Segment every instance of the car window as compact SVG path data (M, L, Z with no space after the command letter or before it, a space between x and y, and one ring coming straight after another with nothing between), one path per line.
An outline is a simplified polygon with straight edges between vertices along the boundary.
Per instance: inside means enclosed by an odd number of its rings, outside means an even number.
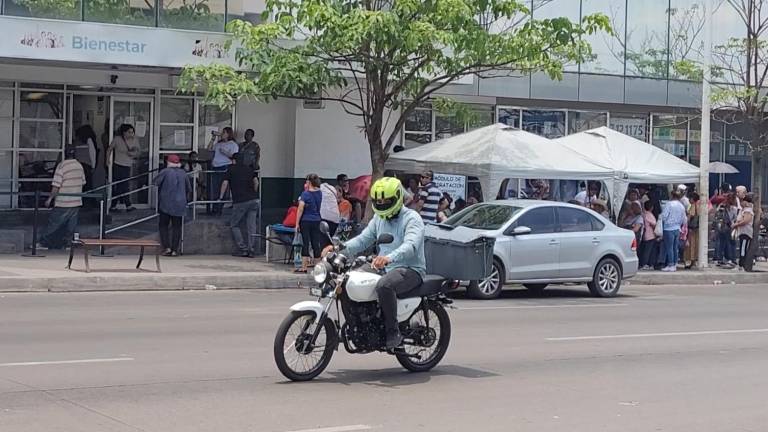
M478 204L463 210L450 218L443 224L456 227L461 226L474 229L487 230L495 230L500 228L506 224L515 214L521 210L521 207L493 204Z
M589 215L590 218L592 222L592 231L601 231L605 228L605 224L598 219L592 215Z
M532 230L531 234L538 234L551 233L555 231L555 216L553 207L540 207L529 210L525 213L516 221L515 226L517 227L524 226L529 228Z
M558 215L560 231L565 233L576 232L588 232L593 230L593 217L583 210L566 207L562 207L556 209Z

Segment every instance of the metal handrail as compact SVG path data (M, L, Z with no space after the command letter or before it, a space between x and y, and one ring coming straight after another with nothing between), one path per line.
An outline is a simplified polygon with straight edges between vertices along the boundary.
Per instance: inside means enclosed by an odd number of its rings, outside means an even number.
M140 174L123 179L111 182L101 186L89 190L89 192L105 189L110 190L107 188L110 188L117 184L134 180L148 175L152 173L157 172L161 169L155 168Z

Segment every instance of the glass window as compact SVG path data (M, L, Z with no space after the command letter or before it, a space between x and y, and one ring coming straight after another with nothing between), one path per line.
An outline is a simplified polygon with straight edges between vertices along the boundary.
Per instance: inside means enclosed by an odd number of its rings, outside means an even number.
M232 126L232 113L229 111L223 110L216 106L200 103L199 107L198 130L198 143L199 149L206 145L207 145L211 137L211 130L220 131L223 127Z
M454 117L443 116L439 114L435 114L435 139L438 140L446 138L463 133L464 131L464 125L457 121L456 121Z
M494 230L499 229L507 223L521 208L520 207L492 204L479 204L468 208L458 213L447 220L444 224L456 227L461 226L474 229L485 230Z
M63 119L63 93L52 93L41 91L22 91L20 97L20 114L22 118L35 119Z
M685 116L663 115L653 115L653 127L652 144L682 159L687 160L687 135L689 118Z
M261 0L228 0L227 5L227 22L237 19L259 25L262 21L262 13L266 8L265 1Z
M617 113L611 113L610 118L610 127L615 130L626 135L633 137L642 141L648 142L648 115Z
M558 216L560 231L565 233L578 232L588 232L593 230L592 217L584 211L578 209L566 207L558 207L556 210Z
M52 178L56 165L61 159L61 151L18 151L18 178L25 179L43 179Z
M14 16L70 20L81 20L81 4L80 0L47 1L33 0L6 0L5 5L4 14ZM26 44L32 46L47 46L46 41L50 41L45 32L34 33L27 35L22 43L27 42Z
M608 120L608 115L604 112L580 111L568 111L568 121L569 125L568 132L570 134L605 126L607 126Z
M693 78L683 73L682 64L688 62L693 62L697 64L701 64L703 52L703 44L704 8L702 0L671 0L669 21L670 69L670 78L687 79Z
M601 231L605 228L605 224L592 215L589 215L592 223L592 231Z
M432 113L431 109L425 109L419 108L412 111L407 117L405 123L405 130L411 132L417 131L420 132L432 132Z
M13 122L14 90L0 90L0 149L11 148L13 145ZM1 172L0 174L0 178L4 178L3 176ZM0 173L2 170L0 167ZM9 176L5 178L11 178Z
M541 110L523 110L523 130L548 138L557 138L565 135L565 111Z
M415 133L406 133L404 136L405 142L404 147L408 148L412 148L420 145L432 142L432 137L431 133L413 134Z
M521 118L520 109L518 108L498 107L497 112L498 122L505 124L513 128L517 129L521 129Z
M175 126L161 125L160 130L160 151L191 151L193 147L193 126ZM208 143L206 142L201 144L204 145Z
M14 113L13 111L14 105L14 90L0 90L0 117L13 117Z
M727 161L746 161L751 160L751 153L749 141L749 127L741 123L740 123L726 125L726 148L725 155Z
M532 3L532 15L534 20L565 18L575 23L580 22L580 6L579 1L569 0L539 0ZM573 63L564 65L564 70L569 71L578 71L578 64Z
M523 214L516 222L514 226L518 227L525 226L532 230L531 234L542 234L555 232L555 215L553 207L542 207L532 209Z
M108 0L85 0L84 17L84 21L143 26L154 26L156 22L155 15L155 1Z
M627 39L626 43L627 49L627 60L626 71L627 75L658 78L667 78L668 54L668 16L669 0L627 0Z
M615 34L611 35L603 32L585 36L585 40L590 43L592 50L592 58L581 65L581 71L586 72L624 75L624 51L626 9L624 1L606 0L582 0L582 15L586 16L599 12L608 16Z
M224 26L226 6L226 0L172 0L167 2L162 3L159 26L164 27L205 31L215 31L220 32L224 31Z
M467 130L471 130L487 126L494 124L494 106L490 105L474 105L472 106L474 114L472 118L467 126Z
M9 178L13 176L11 175L3 177L5 174L4 169L5 171L6 155L0 154L0 192L11 192L13 183L12 181L3 180L3 178ZM13 199L12 195L6 195L0 194L0 209L6 209L11 208ZM10 172L11 168L9 166L8 173L11 174Z
M56 149L61 149L63 144L63 124L58 122L49 122L29 121L25 120L20 122L19 139L19 148Z
M13 147L13 120L10 118L0 118L0 149L7 149Z
M161 123L171 123L194 124L194 99L182 98L163 98L161 101Z
M690 119L689 124L687 154L689 163L699 166L701 146L701 117L695 117Z

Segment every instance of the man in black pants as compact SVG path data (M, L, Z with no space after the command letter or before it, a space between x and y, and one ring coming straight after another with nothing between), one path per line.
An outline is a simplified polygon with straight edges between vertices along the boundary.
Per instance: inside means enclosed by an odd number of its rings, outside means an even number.
M413 290L422 284L426 271L424 248L424 224L419 214L403 205L404 197L404 189L398 179L385 177L376 182L371 188L370 194L375 215L363 232L343 246L344 253L354 256L372 246L382 234L391 234L395 240L391 243L379 245L378 255L372 262L373 269L386 269L386 274L379 280L376 289L387 333L386 338L387 349L391 351L402 344L402 337L399 331L397 316L397 295ZM323 252L328 253L333 247L329 246Z

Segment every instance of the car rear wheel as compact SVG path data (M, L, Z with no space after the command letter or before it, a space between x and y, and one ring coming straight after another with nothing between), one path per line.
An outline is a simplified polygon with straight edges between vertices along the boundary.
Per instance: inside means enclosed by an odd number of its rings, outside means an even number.
M603 258L598 264L594 272L592 281L588 283L589 290L595 297L615 297L620 289L622 281L622 269L616 260L612 258Z
M549 284L523 284L523 286L531 292L535 294L541 294L543 291L548 285Z
M505 279L504 268L498 260L494 260L491 273L488 278L480 281L471 281L468 286L467 291L469 296L473 298L485 300L494 299L500 296L503 287L505 283Z

